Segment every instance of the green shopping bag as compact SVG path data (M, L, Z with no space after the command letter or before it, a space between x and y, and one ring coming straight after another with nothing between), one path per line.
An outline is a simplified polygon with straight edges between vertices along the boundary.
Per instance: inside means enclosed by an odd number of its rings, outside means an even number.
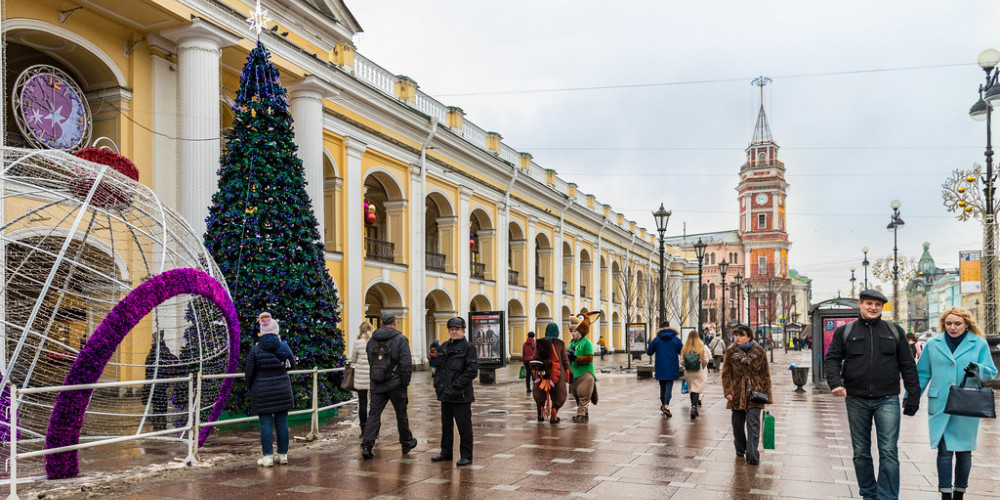
M775 418L769 413L771 412L765 410L763 413L763 445L764 449L775 449Z
M519 379L524 379L526 376L526 368L523 364L520 368L519 375Z

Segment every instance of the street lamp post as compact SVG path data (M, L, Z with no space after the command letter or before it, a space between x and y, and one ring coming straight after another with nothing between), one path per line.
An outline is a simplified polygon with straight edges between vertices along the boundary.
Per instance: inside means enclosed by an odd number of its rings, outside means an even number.
M892 272L893 280L893 322L899 324L899 305L898 301L899 285L898 238L898 228L903 226L905 223L900 217L900 213L899 208L901 204L899 200L893 200L890 205L893 211L891 220L886 229L893 231L894 236L893 257L893 268Z
M870 263L867 257L867 254L870 250L868 246L863 246L862 250L864 254L864 259L862 262L864 269L864 282L863 289L867 290L869 288L868 279L868 267Z
M850 269L851 273L851 279L850 277L851 287L851 298L856 297L855 292L855 284L856 280L855 275L856 268L852 266Z
M747 326L752 328L751 302L752 294L752 284L748 281L745 286L746 293L747 297Z
M989 48L980 54L977 62L985 72L986 82L979 87L979 99L970 110L970 116L977 120L986 119L986 144L985 153L986 171L982 179L985 201L983 209L984 235L982 258L982 289L984 313L984 328L994 361L1000 360L1000 336L998 331L997 298L996 280L998 273L996 230L997 225L994 202L995 181L992 162L993 152L991 144L991 120L992 104L1000 99L1000 70L996 69L1000 61L1000 52Z
M657 230L659 234L659 298L658 302L659 312L659 320L656 329L666 318L665 304L664 297L664 259L665 241L664 237L671 211L665 210L662 202L659 209L653 212Z
M738 317L742 315L742 284L743 278L742 274L738 273L734 278L734 282L737 287L737 305L736 309L737 313L737 324L742 324L741 318Z
M725 282L725 278L729 265L726 260L722 260L719 264L719 267L721 279L721 290L722 290L720 307L721 311L720 318L720 323L721 327L719 331L726 332L725 309L726 309L725 294L726 289Z
M702 324L703 312L702 308L703 306L702 281L703 260L704 258L707 245L700 237L694 246L698 263L698 319L697 323L698 327L698 333L700 336L703 332Z

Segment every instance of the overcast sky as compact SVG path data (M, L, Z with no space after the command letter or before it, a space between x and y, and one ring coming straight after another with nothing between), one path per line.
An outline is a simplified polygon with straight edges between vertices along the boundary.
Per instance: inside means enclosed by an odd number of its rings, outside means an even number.
M942 207L941 186L954 171L984 160L985 124L967 117L985 73L974 63L981 50L1000 47L1000 2L988 1L755 1L716 2L547 0L468 1L440 0L345 0L365 31L355 39L359 52L390 71L414 78L424 91L445 104L463 108L467 119L486 130L501 132L507 145L533 154L535 161L650 230L656 229L650 212L662 202L673 211L667 235L735 229L739 221L735 189L759 105L759 90L749 82L759 74L774 79L764 92L765 109L786 170L791 267L813 279L813 302L850 292L850 266L857 266L858 285L863 280L861 247L871 247L870 260L893 253L889 202L899 198L904 226L899 231L899 250L904 256L918 258L926 240L939 267L957 267L959 250L981 249L981 224L958 221Z

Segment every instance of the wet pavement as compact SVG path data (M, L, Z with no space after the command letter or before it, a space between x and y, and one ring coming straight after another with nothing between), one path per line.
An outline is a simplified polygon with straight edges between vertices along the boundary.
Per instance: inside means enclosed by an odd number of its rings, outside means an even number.
M150 471L149 464L166 464L187 453L179 443L156 443L80 452L83 478L61 481L37 481L22 485L22 498L37 498L43 492L71 491L83 497L142 499L309 498L365 499L456 498L746 499L763 497L807 499L858 498L851 457L851 444L843 400L807 387L806 394L795 394L788 364L809 365L809 352L777 352L771 368L775 403L768 408L776 419L776 450L761 450L760 466L749 466L733 452L730 412L726 408L717 373L710 373L699 419L688 418L689 398L675 385L671 419L660 415L656 381L638 379L634 373L599 373L600 404L591 407L589 423L571 423L576 406L571 400L560 414L561 424L536 423L534 403L517 377L518 364L497 372L498 385L476 387L477 401L472 405L475 442L473 466L458 468L452 462L432 463L430 458L439 453L440 431L438 403L434 401L429 372L415 372L410 390L410 426L421 444L408 455L402 455L390 406L383 415L382 434L374 449L375 460L361 460L356 416L349 410L323 424L321 441L308 444L292 442L288 465L266 469L256 466L259 449L254 429L227 432L213 437L199 455L213 467ZM903 417L900 441L902 499L940 499L936 486L936 452L928 446L926 399L916 417ZM966 499L1000 498L1000 424L984 420ZM598 368L611 369L626 363L624 354L597 361ZM103 491L87 486L87 478L102 478L108 486ZM291 435L305 435L309 427L295 426ZM109 475L128 486L114 487ZM123 473L130 466L138 472Z

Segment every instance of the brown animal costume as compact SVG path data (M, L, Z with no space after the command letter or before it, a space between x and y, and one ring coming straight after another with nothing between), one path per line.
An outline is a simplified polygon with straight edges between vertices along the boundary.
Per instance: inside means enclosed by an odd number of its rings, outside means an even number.
M554 424L560 421L557 415L558 411L565 403L568 395L569 363L565 344L559 337L558 325L551 323L547 325L544 338L536 340L536 348L533 359L543 363L545 375L551 387L549 392L552 408L550 422ZM537 405L538 421L543 421L541 408L545 405L546 394L544 390L539 387L540 380L534 380L532 387L532 396Z
M574 317L569 318L571 329L582 337L570 345L575 347L575 356L572 369L573 375L573 380L571 384L571 389L578 405L577 415L573 418L574 422L584 422L589 420L588 408L590 404L597 404L598 398L596 379L596 373L593 366L594 350L593 344L587 337L590 333L592 324L602 315L599 311L593 312L587 311L584 307L579 314Z

